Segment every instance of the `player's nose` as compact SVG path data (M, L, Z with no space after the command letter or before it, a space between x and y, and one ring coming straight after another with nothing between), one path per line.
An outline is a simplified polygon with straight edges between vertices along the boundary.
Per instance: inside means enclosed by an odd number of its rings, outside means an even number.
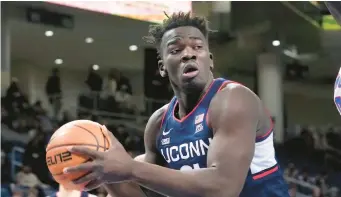
M183 50L183 54L181 58L182 62L186 62L192 60L196 60L197 58L197 57L194 51L191 47L187 47Z

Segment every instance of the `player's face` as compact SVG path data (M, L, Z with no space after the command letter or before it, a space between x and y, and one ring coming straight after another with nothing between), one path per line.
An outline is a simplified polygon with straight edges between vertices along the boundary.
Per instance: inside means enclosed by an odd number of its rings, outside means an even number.
M172 84L182 89L201 87L205 87L211 78L211 70L213 67L212 55L210 54L207 41L204 35L200 31L199 29L192 27L187 26L183 27L179 27L168 31L163 36L160 50L162 59L159 65L161 75L165 76L166 72Z

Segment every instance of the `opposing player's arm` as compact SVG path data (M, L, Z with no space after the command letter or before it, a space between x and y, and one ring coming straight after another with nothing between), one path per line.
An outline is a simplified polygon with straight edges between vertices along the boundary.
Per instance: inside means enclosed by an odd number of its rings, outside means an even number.
M166 104L165 106L154 112L152 116L149 119L146 126L144 135L145 153L134 158L134 161L151 163L152 164L163 165L163 162L158 155L156 151L156 137L159 131L163 116L168 107ZM131 182L128 183L122 183L108 184L104 186L109 194L107 197L132 197L130 196L139 197L145 197L146 195L149 197L156 197L160 195L148 190L142 189L138 184Z
M214 136L208 154L207 168L190 171L178 171L146 163L134 162L133 179L141 185L169 196L208 197L234 197L239 196L246 178L254 152L254 148L257 126L259 120L260 106L259 98L251 91L245 87L238 85L230 84L215 96L211 103L209 111L209 125L213 128Z

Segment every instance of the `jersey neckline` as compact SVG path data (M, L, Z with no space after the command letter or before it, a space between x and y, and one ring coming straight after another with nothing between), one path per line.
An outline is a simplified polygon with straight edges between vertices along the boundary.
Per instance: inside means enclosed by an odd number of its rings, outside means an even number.
M178 100L176 97L175 100L176 100L174 106L173 104L172 115L174 120L176 120L176 121L181 123L185 121L198 107L202 102L210 90L212 86L216 80L217 79L214 79L209 86L204 94L200 99L198 103L196 105L191 111L191 112L186 115L187 116L180 118L182 119L178 119L175 115L175 110L178 104Z

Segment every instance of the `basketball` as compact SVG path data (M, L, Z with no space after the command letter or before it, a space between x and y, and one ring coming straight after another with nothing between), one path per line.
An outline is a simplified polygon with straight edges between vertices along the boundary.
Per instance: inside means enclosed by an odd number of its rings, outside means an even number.
M87 183L80 185L76 185L72 183L72 181L83 176L89 172L85 172L66 174L62 173L65 167L73 167L91 160L90 159L81 155L77 155L69 152L67 148L73 146L82 146L99 151L106 151L110 146L110 140L108 134L108 130L103 126L98 123L92 121L86 120L77 120L65 124L55 131L50 140L46 148L46 163L48 168L56 182L62 185L65 189L72 190L77 190L82 191L84 187Z

